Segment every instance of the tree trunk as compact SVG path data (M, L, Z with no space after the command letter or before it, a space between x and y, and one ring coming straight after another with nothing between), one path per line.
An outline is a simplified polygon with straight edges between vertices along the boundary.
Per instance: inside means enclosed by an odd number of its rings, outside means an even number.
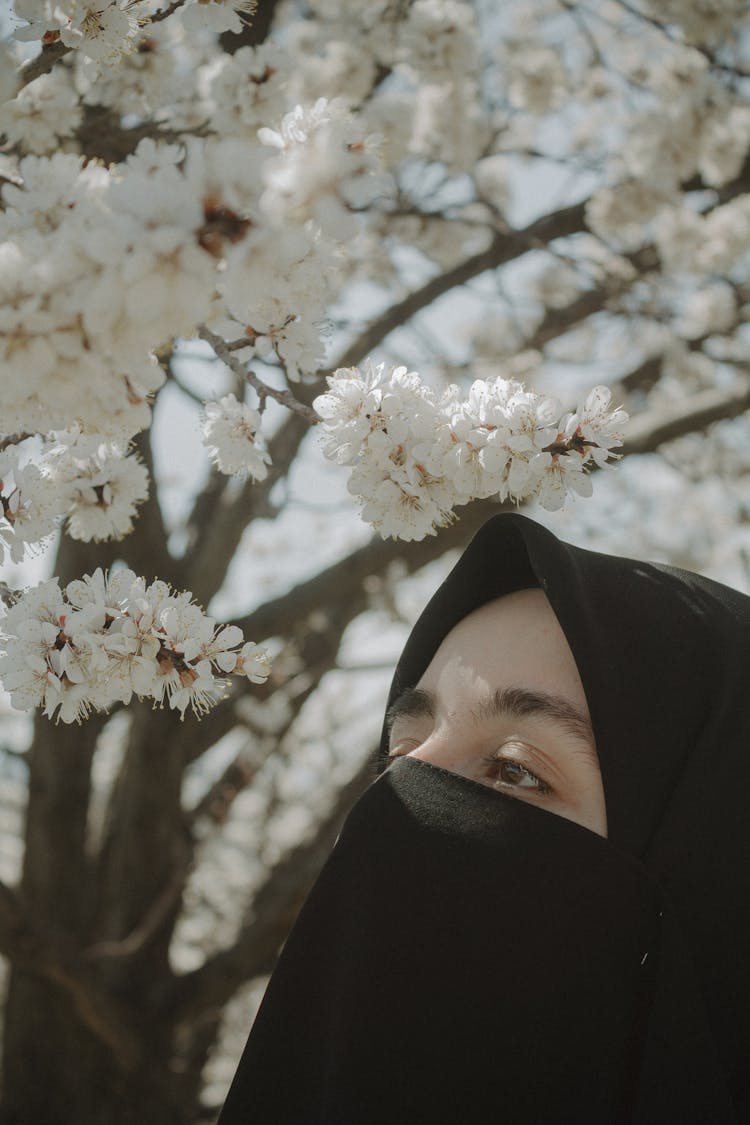
M189 1108L180 1104L179 1075L173 1069L173 1020L158 1007L154 960L166 967L166 946L147 949L148 969L135 958L92 959L83 952L98 938L122 939L138 920L142 901L163 883L163 872L175 862L166 836L180 836L174 817L146 837L154 856L137 870L127 857L108 874L118 883L103 893L99 877L100 859L87 854L86 839L94 750L106 716L92 715L83 725L54 724L37 713L29 756L29 783L23 868L18 892L29 926L28 956L11 963L4 1023L0 1124L9 1125L185 1125L193 1119ZM157 713L139 752L150 760L151 806L140 811L153 828L160 823L156 801L178 808L179 771L157 758L161 713ZM54 570L62 585L99 565L106 566L118 552L118 544L83 544L62 536ZM132 820L134 815L132 786L133 770L125 771L125 799L119 803L124 834L144 848ZM112 901L119 902L120 916L113 920ZM174 768L175 751L167 757ZM121 855L124 840L116 842Z
M149 1073L149 1068L117 1057L111 1046L84 1025L75 997L55 984L15 970L12 975L8 996L4 1092L0 1115L2 1125L187 1125L193 1120L190 1108L177 1105L177 1091L169 1071L171 1052L171 1030L143 1013L139 1048L143 1056L158 1061L160 1073Z

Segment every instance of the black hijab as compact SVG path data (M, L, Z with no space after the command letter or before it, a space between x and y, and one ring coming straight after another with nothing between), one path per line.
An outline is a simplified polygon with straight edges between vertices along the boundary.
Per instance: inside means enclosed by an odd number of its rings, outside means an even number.
M384 726L375 781L356 803L281 952L219 1120L219 1125L471 1125L558 1122L579 1125L735 1125L750 1121L750 705L750 598L709 579L672 567L605 555L572 546L520 514L503 513L485 523L422 613L399 660L387 703L418 681L447 633L475 608L512 591L541 586L560 622L578 666L594 728L607 807L608 839L552 813L415 758L399 758L386 770L387 733Z

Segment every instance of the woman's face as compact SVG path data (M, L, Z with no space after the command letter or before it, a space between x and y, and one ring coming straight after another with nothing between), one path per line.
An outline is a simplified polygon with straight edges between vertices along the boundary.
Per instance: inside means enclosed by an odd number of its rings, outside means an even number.
M586 699L573 654L545 594L539 589L521 590L488 603L459 622L445 638L416 687L403 693L389 709L390 754L414 756L571 820L603 836L607 835L606 805Z

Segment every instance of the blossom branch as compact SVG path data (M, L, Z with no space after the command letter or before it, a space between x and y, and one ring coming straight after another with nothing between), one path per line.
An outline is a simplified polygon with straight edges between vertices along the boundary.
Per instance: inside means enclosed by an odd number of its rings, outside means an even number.
M279 391L260 380L256 375L232 354L232 347L204 325L198 329L198 336L210 343L218 357L237 375L253 387L259 397L261 412L266 398L270 397L284 406L305 418L311 424L316 424L321 420L314 410L301 402L288 390ZM236 341L234 345L235 351L237 346Z
M148 25L157 24L170 16L179 9L184 6L186 0L172 0L172 2L164 9L148 17Z

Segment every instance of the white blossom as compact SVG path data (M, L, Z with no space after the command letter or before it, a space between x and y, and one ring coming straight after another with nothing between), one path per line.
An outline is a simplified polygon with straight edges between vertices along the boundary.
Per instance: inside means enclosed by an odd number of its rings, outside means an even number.
M5 144L10 146L21 143L25 152L37 154L52 153L59 145L60 139L74 135L82 120L83 112L69 72L58 66L50 74L42 75L33 82L23 87L16 97L0 106L0 133L5 134Z
M480 196L502 212L506 211L511 199L511 190L509 180L509 165L508 158L502 154L495 154L481 158L474 166L473 175Z
M54 433L42 463L43 474L55 489L64 488L69 498L66 529L71 538L87 541L121 539L131 532L138 505L148 497L148 472L135 454L127 454L121 445L108 441L102 434L83 434L77 426L72 432Z
M18 28L14 32L15 38L24 41L39 39L50 33L57 33L65 46L78 50L87 59L112 64L133 50L133 41L138 31L138 19L127 10L130 6L126 0L100 0L100 5L95 8L84 0L15 0L15 13L27 22L27 26Z
M612 397L610 389L600 385L593 388L579 405L577 411L568 417L562 430L563 440L571 443L576 450L580 449L582 466L590 458L600 468L604 467L612 455L612 450L622 444L621 431L628 419L627 413L621 408L612 409L611 402ZM572 456L569 464L577 464ZM590 492L582 492L581 495L590 495Z
M259 127L282 117L287 107L286 88L291 74L290 55L276 43L269 41L254 47L242 47L232 55L222 53L203 68L198 79L205 88L205 99L213 126L222 136L241 136L254 139Z
M312 403L321 420L321 445L326 457L352 469L347 488L363 504L362 517L385 537L420 539L452 521L454 506L476 499L494 496L519 500L535 495L546 508L559 508L569 494L590 495L589 462L601 467L621 443L620 428L628 418L622 409L610 410L611 393L604 387L593 388L576 413L562 416L561 404L552 397L527 391L514 379L475 380L465 399L457 386L451 385L438 400L417 374L399 366L386 374L384 364L375 365L368 360L363 373L357 368L339 369L328 377L329 390Z
M714 333L724 332L733 327L737 316L737 302L734 289L728 282L717 280L711 284L703 286L688 296L682 307L677 327L681 334L687 339L696 339Z
M265 480L271 459L264 445L261 429L261 417L258 411L246 404L238 402L234 394L228 394L217 401L204 404L204 420L201 427L202 439L212 459L222 473L233 475L249 475L255 480Z
M750 107L746 105L734 105L726 112L723 107L713 116L702 134L698 158L698 167L703 179L708 185L719 187L736 177L740 172L750 144Z
M747 8L744 0L647 0L646 6L658 19L668 23L676 23L682 30L689 42L711 45L735 31L742 16L747 16Z
M0 652L0 677L15 709L28 710L41 706L46 717L67 723L83 721L93 710L106 711L117 701L128 703L134 693L179 712L182 720L189 705L197 717L206 712L225 696L229 683L225 673L243 674L253 683L262 683L271 671L268 651L245 639L239 627L219 625L193 602L189 590L175 595L160 579L148 585L131 570L123 569L106 576L99 567L93 574L71 581L61 593L57 578L22 592L0 620L4 651Z
M686 206L676 206L662 211L655 223L655 241L662 261L666 269L678 272L690 272L695 269L707 239L706 220L702 216Z
M265 212L276 222L315 218L323 232L337 238L351 237L358 230L351 212L362 207L389 187L389 179L378 173L377 136L365 134L360 123L352 116L343 100L319 98L312 107L297 106L283 117L278 131L265 127L258 130L258 136L262 143L278 150L278 156L265 162L262 170L266 187L260 202Z
M18 564L22 561L28 546L38 547L44 544L55 531L60 521L60 509L67 501L68 495L65 488L49 487L39 467L30 461L23 466L19 465L19 448L11 445L0 453L0 552L7 551L12 561Z
M456 78L465 73L474 71L479 63L476 14L472 5L462 0L415 0L409 7L407 18L399 25L397 42L394 53L401 66L414 71L417 79L429 76L431 81L438 82Z
M559 52L548 46L529 42L509 43L507 50L502 51L503 78L508 98L512 106L534 114L543 114L554 108L565 94L568 84L568 75Z
M669 201L668 195L651 184L646 184L638 180L626 180L618 183L616 187L603 187L596 190L586 204L586 220L590 229L611 244L625 250L637 249L646 238L646 225Z
M257 7L257 0L198 0L198 3L188 3L182 9L182 17L184 25L190 32L209 30L218 34L228 31L239 33L243 28L243 21L239 13L251 15Z

